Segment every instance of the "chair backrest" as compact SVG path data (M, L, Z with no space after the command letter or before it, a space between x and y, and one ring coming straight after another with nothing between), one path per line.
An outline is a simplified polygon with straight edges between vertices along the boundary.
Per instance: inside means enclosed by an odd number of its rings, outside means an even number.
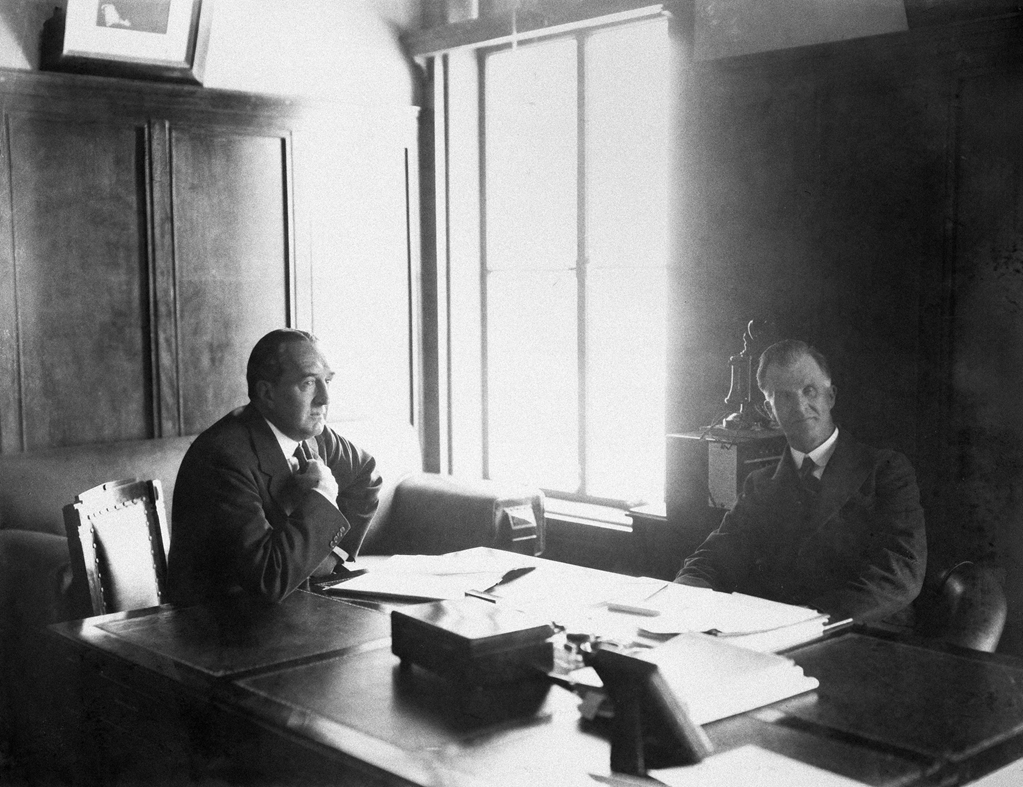
M164 602L166 579L166 545L170 542L161 481L128 479L106 483L83 492L63 508L76 600L85 615L96 615L155 606Z
M917 633L962 647L994 653L997 648L1006 623L1007 603L1004 591L993 567L964 560L944 572L933 589L925 596L917 607Z

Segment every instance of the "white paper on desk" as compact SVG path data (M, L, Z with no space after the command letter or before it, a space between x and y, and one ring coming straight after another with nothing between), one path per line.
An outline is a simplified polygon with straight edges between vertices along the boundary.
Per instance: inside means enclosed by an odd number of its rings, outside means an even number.
M501 579L503 572L466 573L437 575L408 573L387 570L382 567L324 589L326 592L341 596L406 599L427 601L463 598L467 590L486 588Z
M753 745L746 745L735 749L713 755L694 765L651 770L649 775L672 787L733 787L738 784L747 787L832 787L860 787L860 782Z
M714 629L725 635L733 635L771 630L822 617L818 611L737 593L722 593L707 589L672 583L645 603L661 611L660 615L640 623L640 631L656 636L665 636L686 632L702 632Z
M493 592L501 601L535 615L552 620L573 633L598 634L607 638L631 640L635 636L637 615L608 612L607 603L613 600L634 601L645 598L665 584L664 580L613 574L561 564L553 567L542 565L526 576L497 588Z

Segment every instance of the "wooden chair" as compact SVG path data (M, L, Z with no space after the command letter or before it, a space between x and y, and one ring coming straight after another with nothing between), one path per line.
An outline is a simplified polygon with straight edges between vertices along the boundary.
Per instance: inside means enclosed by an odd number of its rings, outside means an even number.
M82 616L97 615L159 605L164 602L166 579L166 545L170 542L161 481L128 479L106 483L83 492L63 509L71 562L73 602L81 609Z
M958 646L988 652L995 652L1004 629L1007 615L1007 601L996 571L993 567L969 561L961 561L940 574L935 585L922 594L916 606L917 614L916 633Z

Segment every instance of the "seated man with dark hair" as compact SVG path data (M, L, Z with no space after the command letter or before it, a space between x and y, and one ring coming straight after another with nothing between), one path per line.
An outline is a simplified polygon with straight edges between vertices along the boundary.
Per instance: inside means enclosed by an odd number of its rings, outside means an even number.
M747 477L740 499L719 526L685 562L675 582L747 594L813 608L837 618L850 617L862 622L884 618L907 625L912 619L911 604L922 588L927 554L923 512L913 469L902 453L868 447L837 428L830 415L837 395L825 357L803 342L783 341L769 347L761 357L756 378L767 404L787 437L789 448L776 467L758 470Z
M230 413L199 435L186 453L177 476L172 509L172 536L168 559L169 600L177 604L193 603L243 591L276 602L286 597L310 577L328 576L358 551L377 504L381 481L372 458L326 426L332 371L311 333L281 328L262 337L251 352L247 369L249 404Z

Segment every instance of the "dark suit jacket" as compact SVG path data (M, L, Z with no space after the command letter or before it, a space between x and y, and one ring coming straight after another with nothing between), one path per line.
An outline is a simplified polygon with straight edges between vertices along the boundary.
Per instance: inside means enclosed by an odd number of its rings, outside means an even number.
M789 450L774 469L766 468L748 475L741 498L718 527L685 563L676 580L686 584L705 584L717 590L738 592L814 608L828 614L871 621L897 613L906 614L922 587L926 564L924 516L913 469L905 457L896 451L872 449L840 431L834 452L823 473L820 492L814 500L803 493Z
M327 427L318 437L308 441L331 470L339 486L338 509L316 490L300 494L287 459L265 419L250 405L231 412L196 438L184 457L176 479L168 567L168 589L171 602L186 604L230 594L239 588L277 602L301 585L337 544L353 555L357 552L376 507L381 480L375 469L375 460Z

